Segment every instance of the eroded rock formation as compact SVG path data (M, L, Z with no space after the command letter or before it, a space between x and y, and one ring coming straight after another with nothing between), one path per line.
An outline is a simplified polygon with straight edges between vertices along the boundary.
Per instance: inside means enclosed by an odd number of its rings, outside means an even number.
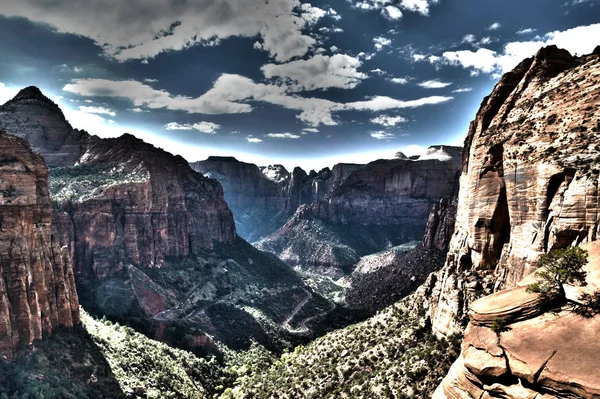
M446 213L453 216L452 203L439 201L451 198L456 191L460 163L457 159L460 152L453 147L439 148L429 152L435 155L416 161L405 159L381 160L373 162L353 172L322 199L300 207L284 226L258 243L258 247L276 254L289 264L310 267L330 267L345 269L357 263L362 256L414 240L421 241L426 229L430 212L435 205L440 213L432 217L431 236L427 236L428 245L442 244L451 229L453 217L445 218Z
M536 260L540 254L550 250L597 239L599 205L598 183L600 170L598 154L600 123L600 79L600 58L596 55L574 58L567 51L551 46L539 51L535 57L523 61L512 71L504 75L495 87L491 95L485 98L475 119L471 124L465 144L456 226L445 266L440 272L431 276L423 291L434 330L437 334L446 335L461 331L468 320L467 311L470 303L485 294L511 287L536 268Z
M326 168L318 172L312 171L308 173L297 167L290 173L281 165L272 165L260 168L253 164L241 162L232 157L221 157L211 156L207 160L191 163L191 167L209 177L217 179L223 186L226 200L234 215L238 232L240 236L251 242L256 241L272 233L284 224L294 213L299 206L324 198L330 192L353 172L363 166L355 164L337 164L332 169Z
M18 344L30 344L59 326L72 326L79 322L79 307L72 266L66 249L61 247L51 233L51 204L47 182L48 173L42 157L32 151L27 141L0 130L0 359L11 359Z
M511 289L502 291L473 302L469 314L471 321L465 332L461 355L434 394L434 399L455 398L459 399L486 398L494 397L539 399L546 398L600 398L600 371L597 366L597 355L600 350L600 317L585 318L567 309L552 308L537 295L526 291L526 287L536 279L530 276ZM600 242L583 245L590 252L589 263L585 268L588 274L588 284L585 288L567 287L567 296L575 301L583 290L590 293L598 289L600 284ZM496 333L491 328L496 320L502 320L507 326L496 325Z
M232 215L225 202L220 184L192 170L183 158L169 154L128 134L112 139L102 139L72 128L59 108L35 87L27 87L0 108L0 125L31 142L34 149L44 156L52 167L50 173L50 190L55 203L53 216L55 232L61 243L70 249L77 275L85 279L102 279L120 272L126 262L147 267L160 267L168 256L180 257L195 253L200 249L211 249L215 243L226 243L235 241L236 233Z

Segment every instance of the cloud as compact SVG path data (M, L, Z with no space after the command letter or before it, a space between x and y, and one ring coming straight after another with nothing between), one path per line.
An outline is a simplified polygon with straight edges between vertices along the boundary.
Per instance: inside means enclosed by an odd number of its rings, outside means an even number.
M452 97L435 96L406 101L379 95L363 101L340 103L324 99L299 96L288 92L286 85L256 83L250 79L239 75L223 74L214 82L213 87L203 94L195 98L171 94L164 90L155 89L134 80L116 81L101 79L77 79L64 86L63 90L86 97L115 97L129 99L136 108L145 107L149 109L166 109L196 114L227 114L248 113L254 110L250 102L262 102L281 106L287 109L298 111L297 118L313 128L322 125L333 126L338 124L333 118L333 113L351 110L378 111L393 109L413 108L428 105L437 104L451 100Z
M395 137L394 136L392 133L391 133L383 131L375 131L370 133L370 136L378 140L389 140Z
M418 86L428 89L435 89L444 88L449 86L453 84L449 82L443 82L438 79L437 79L425 81L418 83Z
M185 49L197 45L217 45L221 40L233 37L257 37L260 48L266 51L280 63L296 57L303 56L316 43L315 39L302 32L327 14L335 19L340 16L332 9L326 11L308 4L301 4L300 0L228 0L166 1L132 0L120 2L118 8L106 0L88 0L83 3L78 0L47 1L29 0L3 0L0 6L0 15L27 18L32 21L50 25L60 32L80 35L94 40L107 56L123 61L134 59L147 60L165 51Z
M383 47L391 45L392 41L390 39L380 36L376 36L378 37L373 38L374 45L376 50L379 51L383 49Z
M363 0L353 2L353 7L356 8L367 11L374 10L387 10L388 7L397 8L399 13L401 9L407 11L416 12L425 15L429 14L430 5L438 4L439 0L401 0L394 5L390 5L395 2L391 0Z
M94 114L104 114L109 115L113 117L116 116L116 112L110 109L104 107L84 106L80 106L79 108L82 112Z
M359 59L343 54L336 54L332 56L318 55L306 60L298 60L283 64L268 64L261 67L263 74L268 79L278 77L294 91L334 88L352 89L356 87L362 80L367 78L367 75L358 71L362 63Z
M251 137L247 137L247 141L251 143L259 143L263 141L264 140L258 139L260 138Z
M389 80L393 83L398 84L406 84L408 83L408 79L404 78L392 78Z
M523 29L516 32L517 34L522 35L534 33L536 30L537 29L527 28L525 29Z
M386 75L387 73L386 71L379 69L381 68L377 68L370 71L370 72L380 76Z
M501 53L485 48L481 48L476 51L466 50L444 52L441 57L428 60L433 64L444 64L458 66L471 70L472 76L480 73L493 74L499 74L512 70L521 60L534 55L542 47L552 45L565 49L575 54L586 54L592 52L598 43L597 39L600 35L600 23L590 25L580 26L563 31L557 31L549 32L533 41L519 41L506 43Z
M144 82L149 83L157 83L158 81L158 79L147 78L143 80Z
M370 100L347 103L343 105L343 109L348 110L379 111L395 109L415 108L423 106L443 103L452 100L454 97L433 96L412 100L405 101L403 100L399 100L384 96L377 96L370 99Z
M282 139L298 139L302 136L290 133L270 133L266 135L269 136L267 137Z
M197 130L204 133L209 134L215 134L217 130L221 128L221 126L215 123L202 121L197 123L191 124L180 124L176 122L172 122L165 125L165 130Z
M464 87L466 88L461 88L451 91L454 93L460 93L471 92L473 89L470 87Z
M310 133L318 133L319 131L319 129L313 128L305 128L304 127L303 132Z
M499 29L502 25L500 23L496 22L494 22L494 23L490 25L487 29L490 30L495 30Z
M464 36L462 40L462 43L473 43L477 40L476 39L475 35L471 34L468 34Z
M134 108L130 110L135 113L140 113L147 112L149 111L146 111L140 108Z
M4 83L0 82L0 106L13 98L18 94L19 90L17 89L7 87Z
M387 6L382 10L382 14L387 18L391 20L396 20L402 18L403 15L400 9L395 6Z
M381 115L371 119L370 120L371 123L381 125L387 127L392 127L398 125L396 124L407 122L407 119L401 116L395 116Z

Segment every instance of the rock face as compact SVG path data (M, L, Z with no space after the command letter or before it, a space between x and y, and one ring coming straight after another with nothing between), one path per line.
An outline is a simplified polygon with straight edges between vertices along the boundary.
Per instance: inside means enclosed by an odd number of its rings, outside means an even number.
M347 268L357 263L361 256L414 240L422 240L430 212L436 204L439 214L430 221L437 226L432 226L433 236L426 238L431 243L441 243L448 234L443 227L452 225L450 219L445 219L449 203L438 204L442 198L451 198L456 189L460 164L456 157L448 156L443 159L428 159L415 161L406 159L382 160L373 162L353 172L322 199L300 207L292 218L279 230L257 243L259 248L275 253L290 265Z
M205 177L191 169L183 158L173 156L130 135L124 135L118 138L98 140L88 147L76 166L51 170L51 190L56 202L54 215L55 225L65 243L71 248L78 275L85 279L103 279L121 271L124 265L129 263L146 267L161 267L167 257L183 257L197 253L201 249L211 249L217 243L233 242L236 236L233 218L224 200L221 186L214 180Z
M233 213L235 218L237 230L240 236L251 242L257 241L273 232L283 225L294 213L300 205L308 204L315 200L324 198L331 190L362 165L350 164L337 164L332 169L326 168L317 173L312 171L308 174L300 168L296 168L290 173L281 165L272 165L264 167L259 167L253 164L241 162L232 157L217 157L213 156L204 161L195 162L191 164L193 169L209 177L217 179L223 186L225 198Z
M466 138L458 205L456 225L445 267L430 278L423 293L428 300L428 310L434 331L439 335L449 335L461 331L468 321L467 312L470 303L485 294L512 287L526 275L535 270L537 256L552 249L598 239L599 199L598 188L600 168L598 154L600 123L600 57L593 55L575 58L566 51L552 46L540 50L534 58L524 60L511 72L504 75L495 87L491 95L485 98Z
M0 107L0 126L12 134L25 138L35 151L43 154L48 167L73 165L85 151L85 146L90 137L87 133L73 128L69 125L59 107L40 92L39 88L31 86L22 90L11 100Z
M61 248L51 233L51 203L47 183L48 171L41 156L34 153L25 140L0 131L0 259L0 340L0 359L11 359L18 344L30 344L35 340L41 339L43 334L50 334L54 328L61 326L72 326L79 321L79 307L73 272L67 251Z
M126 262L147 267L160 267L168 256L185 256L196 253L200 249L211 249L215 243L226 243L235 241L236 233L232 215L225 202L220 184L192 170L184 159L170 154L127 134L115 139L103 139L72 129L59 108L35 87L24 88L14 99L0 107L0 125L31 142L33 148L44 156L52 167L50 173L50 190L55 203L53 215L55 232L62 244L70 249L77 275L85 279L102 279L120 272Z
M469 314L471 322L465 332L461 355L434 395L434 399L455 398L489 398L494 397L517 398L600 398L600 372L597 366L597 354L600 349L600 317L585 318L567 310L543 308L537 294L526 293L526 286L534 280L530 278L512 289L501 291L472 303ZM588 286L583 289L589 292L599 289L600 281L600 242L594 242L584 246L590 252L589 263L585 268L588 274ZM502 318L508 325L496 334L490 327L495 320ZM568 292L577 292L576 287L567 287Z

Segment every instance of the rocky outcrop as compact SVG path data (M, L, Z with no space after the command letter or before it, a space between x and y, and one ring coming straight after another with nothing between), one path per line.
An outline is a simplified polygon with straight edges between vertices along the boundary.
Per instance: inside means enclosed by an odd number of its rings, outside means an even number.
M299 206L310 203L315 200L324 198L331 190L362 165L348 164L337 164L332 169L326 168L317 173L311 170L310 174L297 167L290 173L281 165L272 165L264 167L259 167L253 164L241 162L232 157L220 157L212 156L206 160L190 164L195 170L209 177L217 179L223 186L225 198L233 213L238 233L242 237L251 242L257 241L278 229L291 217Z
M57 105L48 98L36 87L31 86L22 90L11 100L0 106L0 127L11 133L26 139L30 144L33 150L43 155L48 167L63 166L72 166L83 154L90 135L83 131L72 128Z
M48 172L42 158L33 152L25 140L0 131L0 323L0 359L11 359L19 344L27 345L42 338L43 334L50 334L56 327L63 326L69 327L79 322L79 307L72 266L66 249L61 248L51 233L51 203L47 183Z
M600 170L598 154L600 123L598 111L600 107L600 58L596 55L575 58L566 51L550 46L539 51L535 57L523 61L512 71L504 75L483 103L470 127L465 143L456 225L445 267L430 278L423 291L434 330L438 335L449 335L461 331L468 320L467 313L470 303L483 295L515 286L518 281L535 269L538 256L550 250L597 239L599 205L598 183Z
M597 366L597 354L600 349L600 317L584 318L567 309L544 307L537 294L527 293L526 286L534 280L528 278L512 289L496 293L474 302L469 313L471 322L465 332L461 355L434 395L434 399L455 398L489 398L493 397L516 398L600 398L600 372ZM581 291L594 292L600 284L600 242L583 245L589 252L589 263L586 267L589 285L585 288L567 287L568 296L575 300ZM500 320L506 326L496 325L496 333L491 328L495 321Z
M454 156L444 156L415 161L406 159L381 160L373 162L353 172L322 199L300 207L292 218L279 230L257 243L258 247L276 254L289 264L313 267L332 267L340 269L347 269L356 264L362 256L414 240L421 241L426 229L430 212L435 204L437 211L432 218L427 244L445 246L445 238L451 230L453 218L452 201L439 201L445 198L451 198L456 189L460 164Z
M85 280L105 278L120 272L127 263L147 267L161 267L168 256L181 257L196 253L201 249L212 249L214 244L234 242L236 234L233 218L224 200L222 189L218 182L192 170L184 159L156 148L128 134L112 139L103 139L72 129L59 108L34 86L20 91L15 98L0 108L0 126L4 126L32 143L32 147L46 158L51 166L49 187L54 201L53 224L56 236L70 249L77 276Z
M184 159L156 148L131 135L126 134L118 138L98 140L88 148L76 166L51 170L51 188L56 201L54 217L56 227L63 241L71 248L78 275L85 279L102 279L120 272L127 263L147 267L161 267L167 257L184 257L202 250L211 249L217 243L233 242L236 236L233 218L223 198L222 188L215 180L207 178L192 170Z

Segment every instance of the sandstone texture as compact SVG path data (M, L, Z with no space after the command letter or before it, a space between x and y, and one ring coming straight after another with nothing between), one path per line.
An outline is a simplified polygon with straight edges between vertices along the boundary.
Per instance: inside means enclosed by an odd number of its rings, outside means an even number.
M460 163L457 158L460 151L452 147L434 147L429 158L417 160L399 159L375 161L354 171L338 184L323 198L301 206L283 227L257 243L258 248L275 253L288 264L307 267L330 267L347 270L357 263L362 256L415 240L422 240L428 223L433 224L426 239L428 246L447 246L447 237L452 230L453 220L452 198L456 191ZM434 207L435 211L430 221L429 216Z
M517 287L485 297L472 303L469 315L471 321L465 332L461 355L434 394L434 399L453 398L490 398L494 397L539 399L544 398L600 398L600 371L597 357L600 350L600 316L585 318L566 308L545 309L539 303L534 306L536 294L525 293L526 284L533 281L529 278ZM600 241L584 244L590 255L589 263L586 267L588 284L583 290L597 290L600 270ZM504 319L508 325L500 331L495 332L490 329L494 319Z
M147 267L160 267L168 256L181 257L196 253L201 249L211 249L214 244L233 242L237 236L232 215L225 202L220 184L192 170L184 159L170 154L128 134L112 139L103 139L72 129L59 108L35 87L28 87L0 108L0 126L32 143L32 147L47 159L50 167L50 190L54 202L53 227L62 244L67 246L71 252L77 276L86 279L102 279L120 272L127 263Z
M26 140L0 131L0 323L0 360L11 359L17 347L23 344L28 345L60 326L70 327L79 322L79 307L72 266L66 248L62 248L51 233L51 203L47 182L48 173L42 157L33 152Z
M469 304L486 294L514 287L525 276L535 270L538 256L553 249L596 240L598 235L599 206L600 140L600 58L597 54L576 58L566 51L550 46L540 50L535 57L523 61L512 71L504 75L496 85L491 95L485 98L475 119L471 124L465 143L456 222L445 267L430 277L421 291L435 333L447 336L462 331L468 321ZM535 300L525 295L523 299L535 313ZM518 290L512 293L508 297L521 295ZM509 308L500 311L511 313Z
M326 168L318 172L312 171L308 173L297 167L290 173L281 165L272 165L264 167L259 167L253 164L241 162L232 157L221 157L211 156L207 160L191 163L193 169L219 181L223 187L226 200L233 213L239 235L250 242L257 241L280 228L294 213L300 205L309 204L318 199L322 199L353 172L364 165L355 164L337 164L332 169Z

